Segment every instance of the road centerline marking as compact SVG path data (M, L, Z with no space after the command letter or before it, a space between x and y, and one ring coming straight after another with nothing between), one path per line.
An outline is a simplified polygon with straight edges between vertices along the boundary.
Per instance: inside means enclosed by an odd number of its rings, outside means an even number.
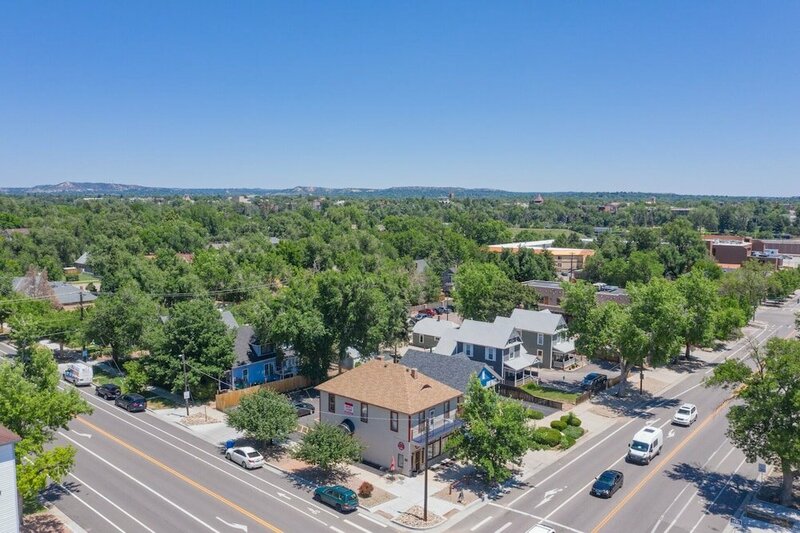
M200 491L244 515L259 524L275 533L283 533L280 529L258 516L187 476L179 472L174 469L135 447L127 443L85 419L84 417L80 416L75 419L86 425L105 437L145 460L178 478Z

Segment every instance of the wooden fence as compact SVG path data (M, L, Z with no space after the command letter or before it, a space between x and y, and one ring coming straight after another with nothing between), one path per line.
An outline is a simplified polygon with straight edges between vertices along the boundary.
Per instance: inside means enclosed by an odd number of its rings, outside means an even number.
M224 411L238 405L242 397L256 392L262 388L266 388L283 393L304 388L310 386L311 382L306 376L295 376L289 378L242 389L223 392L217 394L215 400L215 405L217 410Z

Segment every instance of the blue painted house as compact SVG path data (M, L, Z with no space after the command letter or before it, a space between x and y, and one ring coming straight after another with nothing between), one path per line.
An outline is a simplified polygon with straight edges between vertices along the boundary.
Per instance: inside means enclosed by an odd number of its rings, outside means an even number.
M288 378L295 376L298 372L298 359L293 350L289 349L278 350L273 344L261 344L256 337L253 327L246 325L237 328L234 347L235 357L234 364L230 372L230 380L233 389L240 389Z

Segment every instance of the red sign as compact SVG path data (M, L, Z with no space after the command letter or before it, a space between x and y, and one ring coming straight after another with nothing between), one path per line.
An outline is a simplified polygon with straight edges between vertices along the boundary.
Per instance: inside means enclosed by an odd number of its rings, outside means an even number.
M405 448L405 444L401 441L402 442L398 442L397 447L400 451L403 451Z

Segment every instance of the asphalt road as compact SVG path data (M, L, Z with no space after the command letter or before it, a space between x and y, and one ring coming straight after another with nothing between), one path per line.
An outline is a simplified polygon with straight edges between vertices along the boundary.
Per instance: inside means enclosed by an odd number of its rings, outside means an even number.
M451 524L449 531L524 533L537 524L544 523L559 532L649 532L653 533L722 531L757 476L757 465L747 463L742 453L731 445L726 435L730 390L703 388L702 381L713 369L705 365L691 370L687 378L618 419L615 424L560 460L509 493ZM793 302L781 308L763 307L757 312L756 321L760 326L750 339L743 339L718 357L718 362L727 357L747 358L753 342L763 344L772 336L788 337L794 330L794 313L799 307ZM663 427L665 443L661 454L649 466L626 463L627 445L635 433L647 424ZM606 469L621 470L625 476L624 487L610 499L599 499L588 494L594 478ZM697 404L699 414L697 422L688 428L671 425L671 418L678 406L685 402ZM614 402L608 396L599 402Z
M131 414L94 395L94 388L79 388L94 409L93 415L79 417L57 435L59 443L69 443L77 449L75 467L62 486L53 488L48 495L67 516L88 532L196 532L209 531L215 533L273 531L297 532L330 530L338 533L392 531L391 527L359 511L348 514L340 514L313 501L309 487L295 486L281 474L266 468L247 471L225 459L220 450L188 432L164 422L147 412Z

